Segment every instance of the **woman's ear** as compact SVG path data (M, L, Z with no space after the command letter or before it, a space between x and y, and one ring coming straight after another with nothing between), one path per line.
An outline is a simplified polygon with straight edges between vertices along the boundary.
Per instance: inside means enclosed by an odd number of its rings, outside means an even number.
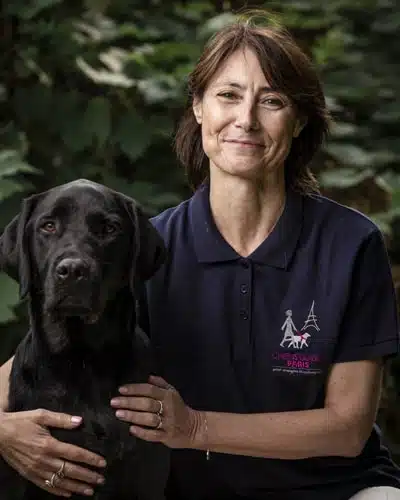
M293 133L293 137L296 138L300 135L301 131L303 130L306 125L308 121L307 117L303 116L305 117L301 117L297 118L294 129Z
M201 124L202 122L202 101L197 96L193 101L192 107L195 118L198 124Z

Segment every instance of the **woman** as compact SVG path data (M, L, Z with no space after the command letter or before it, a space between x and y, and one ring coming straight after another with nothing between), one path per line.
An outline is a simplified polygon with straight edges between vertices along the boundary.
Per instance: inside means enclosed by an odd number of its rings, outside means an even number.
M253 26L250 21L242 21L220 31L211 39L190 78L190 104L176 136L176 150L195 192L192 198L152 219L169 248L169 261L148 284L145 296L147 316L141 321L152 337L162 377L152 377L147 384L125 386L111 402L118 418L130 422L132 434L146 440L163 442L172 449L172 469L168 497L175 500L270 499L400 499L400 472L383 446L374 422L378 406L384 361L399 352L396 306L389 264L381 234L369 219L318 195L316 183L307 166L327 134L328 116L320 83L311 63L283 29ZM1 416L0 451L13 466L40 485L63 465L67 478L58 480L52 492L60 495L82 490L101 478L101 473L90 473L84 466L101 458L46 437L47 448L35 462L30 444L49 426L73 426L70 415L32 414ZM33 435L22 446L16 433L17 420ZM2 368L4 382L10 363Z

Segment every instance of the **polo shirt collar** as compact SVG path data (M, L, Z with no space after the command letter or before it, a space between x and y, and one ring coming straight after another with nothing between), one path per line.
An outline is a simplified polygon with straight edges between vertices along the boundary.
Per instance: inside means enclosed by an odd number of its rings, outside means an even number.
M247 258L257 263L264 264L279 268L286 268L291 260L296 249L302 227L303 213L303 196L289 189L286 194L286 201L284 210L274 229L258 248ZM190 224L193 232L194 247L199 262L212 263L236 260L242 258L226 241L219 232L212 217L209 199L209 183L205 182L196 192L190 200L189 209Z

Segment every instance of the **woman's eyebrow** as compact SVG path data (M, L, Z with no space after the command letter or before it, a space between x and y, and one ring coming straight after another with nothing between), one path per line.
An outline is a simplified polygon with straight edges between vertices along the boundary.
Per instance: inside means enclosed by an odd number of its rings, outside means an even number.
M215 86L228 86L239 89L240 90L246 90L246 85L241 84L237 82L231 81L221 81L219 82L215 82ZM259 89L260 91L265 92L275 92L279 91L278 89L270 86L264 86Z

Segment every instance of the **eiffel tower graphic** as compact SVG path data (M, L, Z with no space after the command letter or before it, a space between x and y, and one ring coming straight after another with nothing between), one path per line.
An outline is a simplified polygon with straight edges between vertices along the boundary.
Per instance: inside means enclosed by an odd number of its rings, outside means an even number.
M318 332L320 329L317 324L317 318L315 314L314 313L314 305L315 301L313 301L307 318L301 330L302 331L309 327L314 327Z

